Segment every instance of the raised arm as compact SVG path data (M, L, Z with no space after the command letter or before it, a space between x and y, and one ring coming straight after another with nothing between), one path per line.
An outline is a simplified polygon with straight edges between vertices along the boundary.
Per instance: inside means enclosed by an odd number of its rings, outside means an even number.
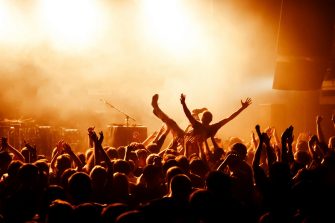
M265 146L267 155L268 165L269 166L274 163L277 159L276 154L273 147L272 147L270 142L271 138L268 133L263 133L263 139Z
M241 107L227 118L225 118L213 125L214 130L214 134L215 133L223 126L232 120L236 117L252 103L252 102L251 98L248 98L244 101L241 100Z
M308 143L309 153L310 153L312 157L312 161L310 165L310 167L312 167L319 166L321 162L322 158L320 153L319 155L317 151L318 149L318 137L315 135L314 135L309 139Z
M255 128L257 133L257 134L259 138L259 142L256 150L252 164L252 166L254 170L258 167L259 167L260 163L261 153L263 142L263 138L260 130L260 126L258 125L257 124Z
M160 151L164 143L166 138L170 131L170 129L167 125L166 128L163 128L161 129L165 131L161 133L160 133L159 137L158 137L152 142L156 143L156 144L159 149L159 151Z
M154 141L152 140L156 140L155 139L159 134L159 132L157 131L155 131L145 139L142 143L144 146L147 146Z
M58 141L55 148L54 149L55 153L54 151L53 155L51 159L50 166L50 171L55 172L56 167L55 164L56 166L56 161L58 156L61 155L61 154L63 150L63 146L62 146L64 141L63 140L59 140L61 141Z
M66 153L68 153L76 165L79 171L84 167L84 165L79 158L73 151L71 147L68 143L64 142L63 144L63 148Z
M318 115L316 118L316 124L317 136L320 143L325 143L325 139L321 124L321 123L323 119L322 117Z
M286 129L282 135L281 142L282 140L282 155L282 162L285 163L289 164L292 160L293 161L292 145L293 141L293 126L290 126L290 127Z
M187 106L185 101L186 97L184 94L181 94L180 100L183 107L184 112L192 126L194 126L197 122L197 121L193 115L191 113Z
M8 142L7 138L3 137L2 138L1 142L2 148L2 149L11 153L14 154L14 159L21 160L19 161L25 162L24 156L15 148L11 145Z

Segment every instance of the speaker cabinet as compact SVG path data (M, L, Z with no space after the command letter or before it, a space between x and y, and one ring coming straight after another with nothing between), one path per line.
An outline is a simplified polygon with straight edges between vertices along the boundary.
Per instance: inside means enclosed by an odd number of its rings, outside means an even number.
M329 64L334 36L335 1L331 0L283 0L282 3L278 35L277 53L278 57L274 75L273 88L283 90L315 90L320 89Z
M141 126L128 126L130 127L124 126L109 126L108 129L109 134L108 135L108 142L109 146L117 147L121 146L125 146L132 142L143 142L147 137L147 127Z

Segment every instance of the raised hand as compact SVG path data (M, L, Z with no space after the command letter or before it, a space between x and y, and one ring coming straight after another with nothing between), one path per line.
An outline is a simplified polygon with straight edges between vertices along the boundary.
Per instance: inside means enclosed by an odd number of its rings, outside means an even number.
M93 142L97 142L98 138L95 131L93 130L92 130L88 132L89 137Z
M242 99L241 102L242 108L247 108L252 102L251 98L248 97L243 103Z
M310 138L308 142L308 144L310 148L314 148L314 145L318 143L318 139L316 135L314 135L311 137Z
M292 143L294 138L293 133L293 127L292 125L286 129L283 133L281 138L283 143Z
M96 126L92 126L88 128L88 131L89 133L94 131L95 127Z
M270 145L271 136L270 136L266 133L262 133L262 137L263 141L266 145Z
M101 145L104 139L104 136L102 131L99 132L99 137L98 141Z
M316 118L316 124L320 124L321 123L323 119L321 115L320 117L319 114Z
M68 143L64 142L63 144L63 148L66 153L70 154L72 151L71 147Z
M332 119L333 124L335 124L335 114L332 114L331 121Z
M287 138L287 142L290 144L292 144L294 139L293 131L293 127L292 124L289 128L289 132L287 133L289 133Z
M185 103L186 95L185 94L181 94L180 99L181 103L184 104Z
M260 135L262 135L260 130L260 126L258 124L255 126L256 132L257 134L260 139L261 139L262 136Z
M58 153L61 153L63 150L63 146L64 140L61 140L57 142L56 146Z

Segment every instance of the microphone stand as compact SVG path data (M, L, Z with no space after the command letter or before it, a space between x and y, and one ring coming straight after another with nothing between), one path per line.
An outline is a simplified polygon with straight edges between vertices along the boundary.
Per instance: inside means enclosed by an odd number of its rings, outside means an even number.
M116 110L124 115L125 115L126 119L126 126L129 127L129 119L130 119L136 122L136 120L124 112L113 106L113 105L106 101L102 99L101 99L103 102L112 108Z

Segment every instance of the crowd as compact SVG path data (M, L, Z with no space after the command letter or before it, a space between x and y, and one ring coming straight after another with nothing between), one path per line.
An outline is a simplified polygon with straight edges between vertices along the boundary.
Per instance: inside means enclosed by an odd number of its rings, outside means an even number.
M315 135L296 133L298 137L294 138L294 127L289 125L283 133L278 133L274 127L268 127L262 130L260 126L250 127L250 131L255 132L249 143L236 137L224 141L216 135L219 129L235 118L252 103L250 97L241 102L241 107L228 117L211 125L212 115L206 108L190 110L186 104L186 97L182 94L179 101L190 124L186 129L182 129L175 121L162 111L158 104L159 95L154 95L152 99L153 112L162 122L162 127L142 142L135 142L116 148L104 144L104 132L96 132L94 127L89 127L87 133L91 146L83 153L75 153L69 144L61 139L53 149L51 159L39 153L39 149L27 142L24 148L13 148L3 136L1 141L0 162L0 222L11 223L29 222L34 223L138 223L154 222L186 223L238 222L263 223L290 223L335 222L334 210L335 206L335 136L330 138L327 143L322 130L322 116L316 116ZM169 134L173 135L171 142L165 142ZM330 120L335 127L335 116Z

